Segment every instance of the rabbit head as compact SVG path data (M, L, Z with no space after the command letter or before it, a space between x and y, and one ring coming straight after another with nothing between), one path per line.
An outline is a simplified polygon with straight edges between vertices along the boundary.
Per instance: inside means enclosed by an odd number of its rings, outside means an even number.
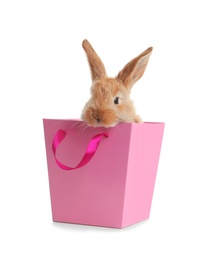
M91 95L89 100L83 109L81 118L90 126L98 127L101 126L107 127L111 127L115 126L118 122L134 122L138 123L142 121L136 113L134 108L133 103L130 99L130 93L131 89L135 82L141 78L145 70L151 54L153 48L151 47L146 50L138 56L125 65L115 78L111 78L107 76L105 68L101 60L88 41L84 40L82 44L87 56L92 78Z

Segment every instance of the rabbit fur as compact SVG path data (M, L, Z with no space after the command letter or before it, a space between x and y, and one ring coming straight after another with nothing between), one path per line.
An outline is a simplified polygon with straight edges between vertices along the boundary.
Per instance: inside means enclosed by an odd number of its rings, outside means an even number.
M107 76L105 68L103 63L91 45L86 39L81 43L86 53L90 69L92 80L91 93L91 97L85 105L82 112L81 119L86 122L89 126L98 127L102 126L105 127L112 127L116 125L120 122L138 123L142 122L141 118L136 113L133 103L130 99L130 94L132 86L141 78L144 73L153 49L151 46L124 66L124 68L120 71L116 77L112 78Z

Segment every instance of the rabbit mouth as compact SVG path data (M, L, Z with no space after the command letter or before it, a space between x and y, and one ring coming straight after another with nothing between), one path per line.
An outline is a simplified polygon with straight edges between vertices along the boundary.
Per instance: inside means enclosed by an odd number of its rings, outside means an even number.
M116 114L113 110L109 109L102 110L88 109L87 109L84 114L82 119L90 126L97 127L106 127L104 128L112 127L116 126L119 122L119 120Z
M107 120L105 118L101 117L102 118L97 118L93 116L94 119L91 125L91 122L88 122L88 125L90 125L94 127L103 127L107 128L116 126L119 122L119 121L114 119L113 121Z

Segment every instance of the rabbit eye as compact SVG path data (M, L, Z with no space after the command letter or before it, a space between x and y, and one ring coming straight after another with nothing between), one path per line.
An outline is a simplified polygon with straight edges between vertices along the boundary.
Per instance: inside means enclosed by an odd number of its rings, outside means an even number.
M114 100L114 104L119 104L119 97L116 97Z

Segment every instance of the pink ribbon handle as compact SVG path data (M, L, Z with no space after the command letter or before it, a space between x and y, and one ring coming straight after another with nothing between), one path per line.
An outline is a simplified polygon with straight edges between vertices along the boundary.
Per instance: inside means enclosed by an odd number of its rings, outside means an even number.
M52 144L52 149L54 156L56 162L59 167L64 170L72 170L77 169L84 166L85 165L90 161L96 152L102 137L104 137L108 138L108 134L106 133L101 133L94 136L90 141L84 155L82 159L76 167L70 167L65 165L58 161L58 160L56 157L56 152L57 148L62 141L65 137L66 136L66 132L65 131L60 129L56 134L54 137Z

